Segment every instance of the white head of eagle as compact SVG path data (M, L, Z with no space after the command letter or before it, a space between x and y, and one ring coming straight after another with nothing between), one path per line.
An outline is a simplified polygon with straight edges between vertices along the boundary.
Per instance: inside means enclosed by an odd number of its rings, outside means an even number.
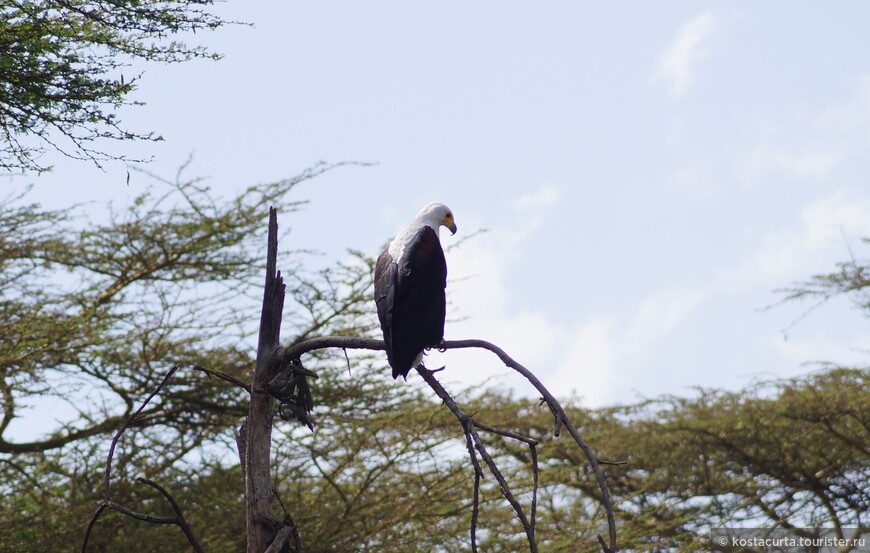
M454 235L457 230L451 210L445 205L433 202L423 207L403 231L396 236L378 258L374 276L374 297L388 357L394 379L400 375L406 378L410 370L421 363L424 350L438 346L443 340L446 305L445 293L447 269L444 255L439 238L439 228L445 225Z

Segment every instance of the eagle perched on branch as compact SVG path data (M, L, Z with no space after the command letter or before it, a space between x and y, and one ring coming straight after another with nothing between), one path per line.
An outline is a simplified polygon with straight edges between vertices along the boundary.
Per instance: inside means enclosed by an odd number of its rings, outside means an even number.
M394 379L400 375L405 379L411 369L420 364L425 350L439 345L443 340L446 306L445 294L447 269L438 229L443 225L455 234L457 229L452 212L446 205L433 202L423 207L402 232L398 234L380 255L376 264L374 278L374 295L388 359Z

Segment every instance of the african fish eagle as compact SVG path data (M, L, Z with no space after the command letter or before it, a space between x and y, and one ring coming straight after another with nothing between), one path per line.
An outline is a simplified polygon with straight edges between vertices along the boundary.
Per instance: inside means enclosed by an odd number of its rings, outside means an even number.
M437 346L443 341L446 307L445 291L447 270L445 258L439 239L439 228L445 225L454 235L457 229L451 210L445 205L434 202L423 207L404 230L395 237L377 259L374 277L374 295L388 359L394 379L401 375L406 379L410 370L421 363L424 350Z

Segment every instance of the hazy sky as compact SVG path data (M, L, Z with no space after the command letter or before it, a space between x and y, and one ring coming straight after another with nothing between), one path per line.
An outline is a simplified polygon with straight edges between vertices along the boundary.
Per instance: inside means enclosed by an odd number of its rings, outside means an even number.
M123 111L122 118L133 129L158 131L166 141L132 147L133 155L154 156L147 169L169 177L195 151L189 176L208 176L214 188L227 194L251 184L289 177L320 160L375 162L373 167L339 169L298 189L299 198L313 202L302 215L283 221L288 246L321 249L327 261L341 258L348 247L373 254L429 200L443 201L454 210L460 235L441 237L445 247L475 229L490 229L448 255L453 322L447 325L447 339L478 337L499 343L561 396L576 391L586 405L597 406L668 393L685 394L694 385L736 388L758 378L796 375L813 369L801 363L817 360L865 362L870 324L845 301L831 303L793 325L808 304L765 308L781 299L773 290L832 267L835 261L868 254L860 240L870 229L870 2L361 2L231 1L217 9L227 17L252 23L194 37L226 55L222 61L146 67L137 96L148 105ZM55 207L86 199L113 198L121 204L149 183L135 172L128 188L124 163L106 163L105 171L57 158L53 175L13 179L14 184L36 183L35 198ZM450 379L471 383L505 372L493 357L448 352L433 359Z

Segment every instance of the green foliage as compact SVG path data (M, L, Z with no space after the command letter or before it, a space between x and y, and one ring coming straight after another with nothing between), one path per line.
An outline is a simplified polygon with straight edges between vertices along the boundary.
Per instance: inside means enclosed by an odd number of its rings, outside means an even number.
M85 216L74 211L44 212L34 205L3 204L0 214L10 232L0 244L4 279L0 284L0 314L6 323L0 327L0 390L4 398L4 413L0 423L0 452L43 451L117 427L170 364L203 366L241 376L251 357L241 340L250 330L250 323L243 315L245 294L255 294L262 212L269 203L279 205L286 214L300 206L284 198L295 184L326 169L320 166L296 178L269 185L252 187L230 202L217 203L199 182L161 183L162 191L152 188L121 212L110 211L109 222L77 230L74 219ZM51 437L30 443L9 443L2 436L25 396L34 394L67 399L71 393L106 394L116 399L103 406L76 405L81 420ZM220 415L232 404L243 410L244 397L236 391L203 384L207 377L190 375L186 385L171 384L163 398L164 403L145 412L143 421L170 424L182 419L185 432L189 425L224 427L210 414ZM202 407L192 414L189 408L193 403Z
M109 438L173 364L183 367L120 440L113 465L112 498L128 508L158 516L172 513L163 497L135 480L140 474L161 484L175 496L207 551L236 551L244 548L244 497L234 435L247 411L247 392L195 369L199 365L249 382L254 361L253 343L261 294L266 206L275 204L286 218L302 205L289 199L295 185L330 168L320 165L293 179L249 189L230 199L216 198L202 182L156 182L127 208L110 212L105 221L92 221L83 207L49 212L12 195L0 203L0 393L3 407L0 430L0 551L67 550L78 545L101 496ZM569 416L602 460L625 462L605 465L617 515L621 548L638 551L694 551L707 549L707 530L716 526L867 526L870 509L870 371L831 365L801 378L757 384L735 392L701 389L688 398L664 397L635 405L589 410L565 401ZM282 519L282 505L297 524L306 551L468 552L473 478L460 425L419 380L393 381L383 357L320 352L306 357L306 365L321 376L313 382L315 432L293 422L277 421L273 437L274 517ZM538 439L539 475L537 530L541 552L600 551L595 535L607 533L598 486L580 450L568 438L552 438L553 417L534 400L515 397L493 388L452 391L464 410L481 422ZM282 252L279 263L288 288L283 337L286 344L325 334L375 336L378 329L370 300L372 259L356 251L351 260L313 274L304 270L305 252ZM90 551L191 550L178 528L142 523L113 512L102 515L91 536ZM523 531L490 474L482 481L478 538L482 552L511 552L525 550ZM483 438L524 508L531 505L532 461L527 446L486 433ZM14 418L38 415L25 407L46 396L70 402L78 414L48 434L19 443L8 437ZM828 287L826 295L863 293L858 279L846 284L838 270L834 278L816 277L808 284ZM860 278L863 264L853 261L853 275Z
M568 412L602 459L626 462L605 467L618 521L621 548L638 551L698 551L708 547L708 530L718 526L807 527L860 527L868 525L870 493L870 370L833 367L801 378L756 384L738 392L699 390L694 398L664 398L629 406L591 410L572 408ZM568 440L551 438L551 417L536 411L537 403L498 395L484 398L478 408L490 424L511 428L542 439L540 448L542 488L538 527L543 551L598 551L594 536L603 531L599 489L584 457ZM515 471L527 471L529 460L525 449L503 442L500 452L515 459ZM508 534L516 522L499 520L499 534Z
M870 312L870 258L857 258L850 250L851 258L847 261L838 263L835 272L815 275L806 281L798 283L783 290L786 301L805 300L816 300L822 303L840 295L848 298L860 309L866 313ZM862 242L865 246L870 245L870 238L863 238Z
M795 380L762 384L735 394L703 389L698 398L664 400L643 406L653 411L627 429L631 436L621 436L622 447L612 454L625 456L630 462L618 475L617 486L624 489L622 506L627 514L654 504L661 519L680 521L674 532L703 541L703 534L709 526L765 525L782 527L859 526L866 523L866 508L870 503L870 455L866 446L870 438L870 396L867 392L870 375L866 370L834 369ZM693 542L682 542L684 548L690 551Z
M191 46L167 37L220 27L226 23L208 10L212 0L162 0L158 1L114 0L107 2L88 0L0 0L0 143L0 166L7 170L43 171L49 168L38 160L48 146L74 158L98 161L116 158L100 148L105 140L158 140L152 132L138 133L124 128L118 117L118 108L137 103L130 100L140 75L130 73L131 62L138 60L170 63L199 58L218 58L201 46Z

